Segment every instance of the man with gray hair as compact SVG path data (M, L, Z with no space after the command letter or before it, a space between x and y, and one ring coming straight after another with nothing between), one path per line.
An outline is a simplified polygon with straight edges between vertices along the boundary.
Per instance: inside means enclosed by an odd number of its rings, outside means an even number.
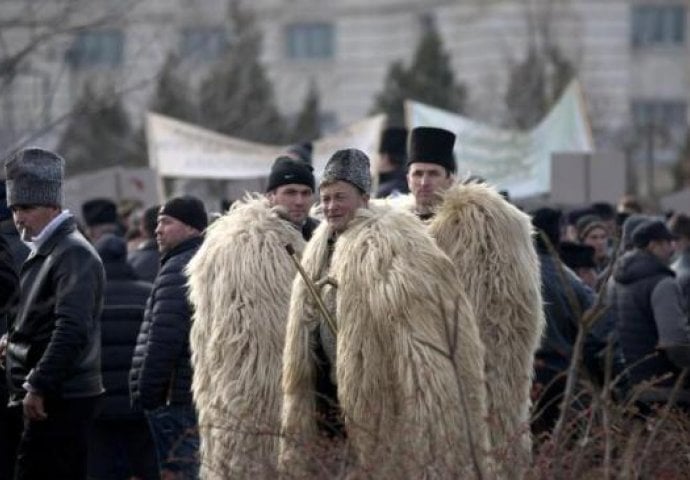
M482 346L472 312L451 263L412 213L387 206L369 205L371 182L369 157L357 149L337 150L326 165L320 184L320 195L325 221L318 227L305 249L301 263L306 275L293 283L283 359L283 405L280 468L293 477L330 476L313 462L309 449L322 444L335 457L349 451L356 457L349 476L420 478L432 477L465 478L471 474L482 475L483 458L471 463L470 450L484 451L488 446ZM311 287L320 292L323 305L310 295ZM468 419L462 415L461 400L467 402Z
M99 399L103 392L100 358L100 325L104 280L104 269L97 253L77 229L74 217L61 207L64 160L55 153L38 148L29 148L18 152L6 161L7 202L23 241L29 245L31 252L22 268L21 277L22 288L17 306L10 315L6 357L10 394L10 405L22 408L24 427L18 447L14 479L86 478L87 436Z

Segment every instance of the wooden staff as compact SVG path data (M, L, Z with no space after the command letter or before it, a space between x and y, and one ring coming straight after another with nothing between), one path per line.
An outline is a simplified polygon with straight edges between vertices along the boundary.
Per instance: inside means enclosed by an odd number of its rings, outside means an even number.
M318 292L314 283L303 268L298 258L294 249L291 244L287 244L285 247L295 266L305 282L312 297L325 320L327 325L335 337L337 334L337 327L335 321L326 307L321 297Z

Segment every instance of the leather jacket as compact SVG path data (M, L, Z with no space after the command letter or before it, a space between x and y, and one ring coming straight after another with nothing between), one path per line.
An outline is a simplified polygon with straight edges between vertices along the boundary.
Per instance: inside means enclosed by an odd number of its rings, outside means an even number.
M24 383L28 383L32 389L45 396L72 398L96 396L102 393L100 319L103 304L104 270L98 254L76 228L75 220L71 217L63 221L37 251L31 253L22 267L20 301L11 314L7 355L7 372L12 403L20 403L25 394Z

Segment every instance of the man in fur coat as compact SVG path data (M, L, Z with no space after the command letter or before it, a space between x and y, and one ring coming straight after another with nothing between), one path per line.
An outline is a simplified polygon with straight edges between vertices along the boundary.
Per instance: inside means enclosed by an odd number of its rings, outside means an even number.
M192 388L199 419L201 463L201 478L208 479L249 478L275 478L280 426L282 356L291 284L296 270L284 248L289 243L300 254L305 243L300 232L289 219L288 212L270 206L268 198L256 196L235 203L229 212L217 220L207 229L204 243L187 268L190 290L189 296L195 312L190 337L193 368Z
M293 284L283 362L283 390L284 394L280 466L288 476L324 478L338 473L344 467L353 476L397 478L467 478L484 470L484 457L488 444L485 421L484 354L472 309L460 287L454 267L413 214L385 207L369 207L370 174L368 157L361 151L350 149L336 152L328 162L321 180L320 193L325 219L307 245L301 262L308 276L312 278L336 324L334 330L324 319L301 276Z
M275 161L271 169L269 176L266 196L272 206L279 206L283 208L288 218L301 232L306 242L309 240L318 225L319 221L308 215L311 207L314 202L314 191L315 183L312 166L300 160L296 160L286 156L280 156Z
M487 390L489 433L494 455L505 468L504 475L518 479L530 460L531 444L529 421L531 380L533 373L533 360L544 326L539 263L532 239L532 228L530 218L508 202L492 187L475 182L456 184L454 176L456 167L453 152L455 134L442 129L419 126L411 132L408 157L408 181L415 200L415 211L420 218L427 221L429 233L436 239L437 244L450 258L455 266L465 293L474 309L481 337L486 349L485 361Z

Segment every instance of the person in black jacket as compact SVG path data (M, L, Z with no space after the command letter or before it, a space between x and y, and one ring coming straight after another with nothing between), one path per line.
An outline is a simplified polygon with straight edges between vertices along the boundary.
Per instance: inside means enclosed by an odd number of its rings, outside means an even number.
M0 335L2 343L0 347L3 351L6 347L6 339L5 334L7 329L6 320L7 309L16 301L19 289L19 282L14 263L14 259L9 244L0 234ZM8 398L7 386L4 381L5 373L4 365L0 365L0 373L3 377L3 381L0 381L0 432L4 432L0 437L0 479L11 479L13 459L11 452L10 435L6 434L13 428L11 421L11 417L7 408Z
M207 215L201 201L190 196L172 198L160 208L156 236L161 256L161 267L148 300L130 371L130 390L134 405L143 407L148 418L159 458L161 473L181 474L185 478L195 478L198 474L198 434L196 430L196 416L192 402L189 336L191 325L191 308L187 299L187 280L184 269L202 243L202 233L207 225Z
M407 131L405 128L393 127L389 127L382 132L379 146L378 177L378 187L375 198L384 198L390 196L402 195L409 193L409 189L406 175Z
M103 381L106 390L101 409L95 420L90 436L89 465L89 478L115 480L135 477L142 480L159 478L155 449L148 425L141 409L132 408L129 400L128 376L136 340L143 318L146 302L151 292L152 284L138 280L132 268L126 262L126 241L121 237L111 234L104 234L94 245L104 264L106 276L104 306L101 320L102 368Z
M10 405L23 408L24 426L17 452L15 479L86 478L87 448L87 435L103 389L101 374L100 325L104 280L103 266L95 250L77 230L75 220L69 212L61 210L64 160L53 152L36 148L29 148L18 152L5 162L8 204L12 211L15 223L24 241L30 243L31 253L22 267L20 299L10 316L6 359L10 392Z
M558 418L566 382L567 371L570 365L576 340L584 313L595 304L595 293L571 270L563 263L557 252L553 252L548 248L547 239L555 250L560 245L561 211L549 208L540 208L532 213L532 223L538 230L535 240L540 263L546 328L535 357L535 372L533 394L536 398L532 423L532 430L537 436L549 432L555 425ZM608 342L612 342L614 355L613 376L619 375L624 368L622 355L614 331L613 316L606 314L586 333L583 349L583 366L593 380L603 379L602 358ZM568 297L571 292L576 305L572 305ZM584 406L577 403L576 408Z
M155 237L155 230L157 226L157 219L160 206L157 205L147 208L142 216L139 228L141 235L145 240L140 243L135 250L129 252L127 260L132 267L139 278L148 282L154 282L159 269L160 258Z
M635 248L624 255L614 268L618 321L617 325L626 362L630 367L630 378L633 389L632 393L637 395L637 405L643 415L651 414L655 405L663 404L668 401L682 369L690 367L690 331L681 291L673 272L668 266L674 251L674 237L662 221L650 220L638 225L633 232L632 238ZM686 410L690 409L690 381L686 380L676 395L676 402ZM645 383L651 380L652 384L638 391Z

